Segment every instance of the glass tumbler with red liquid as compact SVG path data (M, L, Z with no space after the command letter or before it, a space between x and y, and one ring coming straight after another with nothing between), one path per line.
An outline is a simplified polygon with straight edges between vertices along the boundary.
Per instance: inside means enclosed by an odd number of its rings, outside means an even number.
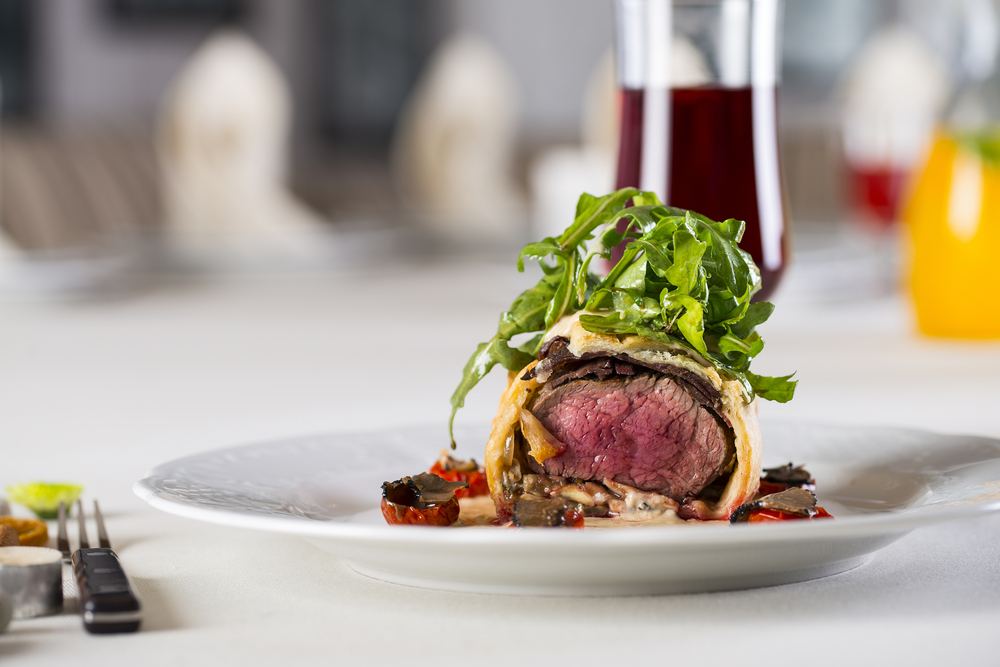
M778 150L777 127L777 96L779 77L779 38L783 0L616 0L618 75L621 88L621 128L616 187L632 186L655 192L661 200L673 206L694 210L715 220L740 219L747 224L741 247L751 254L762 273L762 286L754 300L767 300L779 284L788 258L787 213Z

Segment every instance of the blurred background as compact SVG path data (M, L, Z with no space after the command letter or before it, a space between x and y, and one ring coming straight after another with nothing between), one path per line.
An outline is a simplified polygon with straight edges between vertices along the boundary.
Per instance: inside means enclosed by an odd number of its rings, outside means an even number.
M3 113L0 134L0 221L4 254L22 261L7 286L70 290L102 283L134 263L187 267L276 266L342 262L368 251L487 247L504 250L566 226L578 192L612 189L618 127L613 61L613 5L606 0L0 0L0 81ZM954 3L937 0L790 0L785 7L779 136L797 253L842 274L857 289L887 290L897 284L895 228L908 178L924 157L935 125L957 87L976 68L990 70L996 28L989 0ZM816 290L828 275L808 282Z

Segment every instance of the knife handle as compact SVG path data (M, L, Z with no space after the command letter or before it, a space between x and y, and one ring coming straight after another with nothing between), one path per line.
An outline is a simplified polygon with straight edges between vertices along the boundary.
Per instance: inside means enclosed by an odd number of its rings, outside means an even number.
M80 597L80 607L84 628L91 633L112 633L133 632L138 630L141 620L141 605L133 590L117 555L110 548L81 548L74 553L72 559Z

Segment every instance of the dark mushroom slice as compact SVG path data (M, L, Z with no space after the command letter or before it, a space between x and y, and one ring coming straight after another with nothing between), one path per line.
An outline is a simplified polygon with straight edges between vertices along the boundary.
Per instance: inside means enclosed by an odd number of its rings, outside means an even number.
M812 518L819 513L816 507L816 496L808 490L796 487L792 487L786 490L760 498L740 506L730 517L730 523L746 522L753 513L763 510L769 510L793 515L802 518Z
M440 526L451 525L458 517L460 508L456 492L469 486L468 482L462 481L449 482L436 475L428 473L422 473L409 477L404 477L393 482L385 482L382 486L383 495L381 506L383 515L389 524L435 525Z
M393 503L424 509L447 502L454 497L456 490L468 487L468 483L463 481L451 482L431 473L420 473L413 476L404 477L394 482L386 482L382 485L383 497Z
M797 466L790 462L786 465L777 467L764 469L762 472L762 482L789 487L794 487L803 488L810 491L815 491L815 480L809 472L801 465Z
M523 493L550 499L556 492L567 484L568 480L564 477L555 475L539 474L524 474L522 477Z
M523 496L514 503L512 521L514 526L523 527L555 527L559 526L579 528L583 526L583 511L579 504L560 498L532 498Z
M473 472L481 468L475 459L463 460L454 458L447 449L442 451L435 466L444 471Z

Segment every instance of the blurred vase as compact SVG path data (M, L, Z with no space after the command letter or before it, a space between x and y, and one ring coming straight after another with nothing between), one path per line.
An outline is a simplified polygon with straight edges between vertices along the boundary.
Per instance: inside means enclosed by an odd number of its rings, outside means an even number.
M210 36L179 73L163 102L158 132L158 153L162 168L168 239L173 250L185 261L208 265L276 263L323 260L333 243L328 224L293 196L285 184L292 113L292 97L286 80L270 56L246 35L225 29Z
M948 73L943 61L918 32L899 22L879 30L870 38L850 68L842 84L844 149L853 214L861 221L878 226L888 226L897 220L905 180L925 150L937 117L947 101L949 93Z
M392 149L392 164L395 183L409 205L423 223L443 238L461 244L510 239L521 231L517 223L524 215L521 197L513 180L518 111L517 86L512 72L500 53L485 39L472 33L458 33L448 38L434 53L406 105L398 123Z

